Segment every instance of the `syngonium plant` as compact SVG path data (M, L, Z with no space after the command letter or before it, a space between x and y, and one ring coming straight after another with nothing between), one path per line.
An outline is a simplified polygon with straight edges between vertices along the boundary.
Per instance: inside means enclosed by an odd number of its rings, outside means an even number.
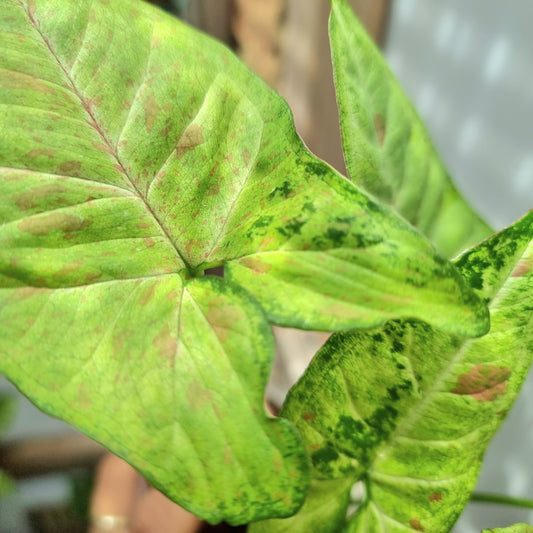
M250 531L333 532L448 531L469 498L486 445L509 410L533 357L533 213L495 235L454 189L419 119L344 0L333 0L330 33L348 180L310 153L296 135L288 105L223 46L146 3L130 0L2 0L0 75L0 370L41 409L69 422L132 464L169 497L209 522L254 523ZM278 419L266 414L262 399L274 354L270 324L336 332L290 393ZM355 514L348 513L349 490L359 480L365 483L365 498ZM215 266L224 266L224 279L203 274ZM447 259L487 237L451 262Z

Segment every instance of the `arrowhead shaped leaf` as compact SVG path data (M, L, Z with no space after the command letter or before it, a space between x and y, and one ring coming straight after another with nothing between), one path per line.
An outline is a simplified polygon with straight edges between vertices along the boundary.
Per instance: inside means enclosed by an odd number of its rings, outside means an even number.
M7 1L5 41L13 52L4 56L2 75L3 119L7 135L0 154L2 161L4 244L8 238L11 250L4 272L10 283L64 286L181 271L197 274L207 267L227 262L230 276L248 288L264 303L271 319L283 324L330 330L332 317L345 320L338 328L379 323L393 315L424 316L453 331L458 304L464 314L462 334L480 335L487 327L486 314L450 266L398 218L374 203L306 151L296 136L285 104L221 47L142 3L95 1L74 6L65 0L25 4L18 0ZM296 314L278 294L269 294L275 287L295 291L308 284L311 298L299 298ZM387 297L373 286L377 276L387 283ZM309 276L322 268L322 283L309 285ZM39 265L30 258L36 248L41 249ZM338 302L340 293L348 296L344 304ZM348 277L357 273L357 285Z
M206 277L183 283L178 275L171 275L53 290L27 287L3 290L0 344L3 353L18 339L13 356L1 358L2 371L23 388L43 410L59 415L134 464L151 482L187 508L212 521L228 520L245 523L258 516L284 515L296 509L305 494L307 459L297 436L285 420L269 420L262 409L263 395L273 353L273 343L269 327L261 311L244 290L216 278Z
M386 203L393 206L432 241L444 255L451 257L489 235L492 231L472 210L454 187L433 146L424 126L378 50L355 17L346 0L333 0L330 22L330 36L335 80L346 164L350 178Z
M317 355L298 384L291 390L282 412L297 428L306 443L313 462L314 478L319 480L344 479L351 475L353 480L364 479L367 491L366 499L345 528L350 533L420 531L447 532L465 505L474 486L486 447L512 405L533 359L533 211L515 224L461 256L456 263L467 280L490 305L492 327L488 335L474 341L444 334L419 321L393 321L371 331L335 334ZM296 514L290 532L306 531L299 528Z
M479 336L489 327L486 306L466 285L455 268L441 258L419 234L310 154L296 137L287 105L220 45L141 1L3 0L0 24L0 125L0 369L45 411L69 421L132 463L169 496L209 521L245 522L267 516L285 516L301 505L308 482L307 467L298 438L285 421L270 421L262 411L262 393L271 361L271 343L264 316L250 296L229 281L186 281L212 266L226 264L229 277L257 296L272 322L312 328L338 329L379 324L394 316L424 317L449 332Z

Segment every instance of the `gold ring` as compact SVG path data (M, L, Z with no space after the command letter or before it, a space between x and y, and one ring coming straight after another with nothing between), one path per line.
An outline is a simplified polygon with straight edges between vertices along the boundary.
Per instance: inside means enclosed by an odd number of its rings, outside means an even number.
M98 515L91 515L90 520L90 524L92 528L98 529L105 532L111 532L127 528L128 524L127 517L123 516L108 514L100 514Z

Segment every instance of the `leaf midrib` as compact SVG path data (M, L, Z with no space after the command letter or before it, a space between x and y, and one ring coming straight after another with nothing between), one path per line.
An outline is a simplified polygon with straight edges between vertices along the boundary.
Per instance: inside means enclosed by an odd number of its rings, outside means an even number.
M141 200L145 207L161 230L171 247L174 249L184 265L184 269L177 271L178 273L183 270L190 271L192 270L178 248L173 241L165 228L132 179L119 156L115 147L106 136L101 126L94 115L86 100L75 84L70 73L65 67L48 39L41 30L36 20L30 11L28 5L24 5L23 0L17 0L17 2L26 15L32 27L40 37L66 79L70 89L93 124L95 130L109 150L111 155L115 160L120 169L121 173L125 176L133 189L136 196Z
M377 137L371 140L365 135L367 142L374 145L378 150L378 156L376 162L376 167L378 174L380 167L384 172L387 186L391 192L391 199L385 203L393 207L397 205L400 196L402 184L405 178L405 167L404 163L400 173L394 171L393 164L385 154L386 148L385 146L386 138L382 146L377 140ZM424 179L422 184L423 190L419 192L417 200L416 213L408 218L413 225L418 226L417 221L426 202L426 192L428 180ZM406 143L408 146L412 139L414 128L418 126L416 121L418 117L413 107L409 106L410 119L406 125L408 131L406 136L407 138ZM367 109L373 109L373 98L371 92L365 83L362 83L358 85L363 98L366 102ZM393 92L398 90L393 76L392 85L387 79L387 98L385 114L388 116L388 109L390 105ZM344 34L349 36L351 33L348 28L344 23L344 19L335 13L336 23L341 27ZM426 235L430 235L436 223L436 217L427 228L420 228ZM446 183L442 190L447 193L452 183ZM354 56L354 61L357 61L358 72L359 74L360 66L357 56ZM440 172L447 174L441 165ZM346 42L352 40L348 37L344 37ZM355 179L350 176L353 182L358 183ZM393 75L389 69L389 75ZM429 146L434 150L430 142ZM369 118L372 118L369 113Z
M368 469L370 473L373 471L373 464L379 451L381 456L388 455L394 447L397 438L407 437L406 433L423 413L427 404L433 401L434 395L440 392L444 392L443 387L448 377L453 374L453 370L457 364L461 361L465 352L467 352L472 344L480 339L465 339L458 349L456 353L445 366L437 379L432 384L430 388L424 392L422 400L412 407L409 413L396 428L387 441L387 443L375 450L374 459ZM497 301L497 297L502 288L501 287L493 296L488 309L492 311L494 305ZM469 433L463 435L458 438L465 438ZM381 473L378 469L376 472Z

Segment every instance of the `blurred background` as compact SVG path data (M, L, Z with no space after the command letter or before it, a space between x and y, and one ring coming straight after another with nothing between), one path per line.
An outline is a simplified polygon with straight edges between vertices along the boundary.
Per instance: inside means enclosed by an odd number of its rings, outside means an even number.
M532 0L515 0L506 4L496 0L349 0L375 40L383 48L390 65L428 127L436 145L458 188L488 222L499 230L533 207L533 34L530 30L533 13ZM293 110L297 128L310 150L344 173L327 35L328 2L324 0L162 0L156 3L230 45L253 70L283 95ZM0 497L0 533L71 532L84 531L92 468L103 452L99 446L58 421L41 414L6 381L0 378L0 396L7 394L14 398L15 415L9 423L7 413L13 409L0 401L0 430L5 425L0 448L0 468L11 475L12 491ZM533 499L533 372L530 376L514 407L488 451L477 490ZM298 336L280 330L277 341L280 353L302 352L301 359L278 359L269 393L274 402L281 402L287 388L297 379L309 357L324 340L324 336ZM454 533L476 533L487 527L503 526L522 521L533 523L533 511L490 504L471 503L454 529ZM0 477L0 493L5 485Z

